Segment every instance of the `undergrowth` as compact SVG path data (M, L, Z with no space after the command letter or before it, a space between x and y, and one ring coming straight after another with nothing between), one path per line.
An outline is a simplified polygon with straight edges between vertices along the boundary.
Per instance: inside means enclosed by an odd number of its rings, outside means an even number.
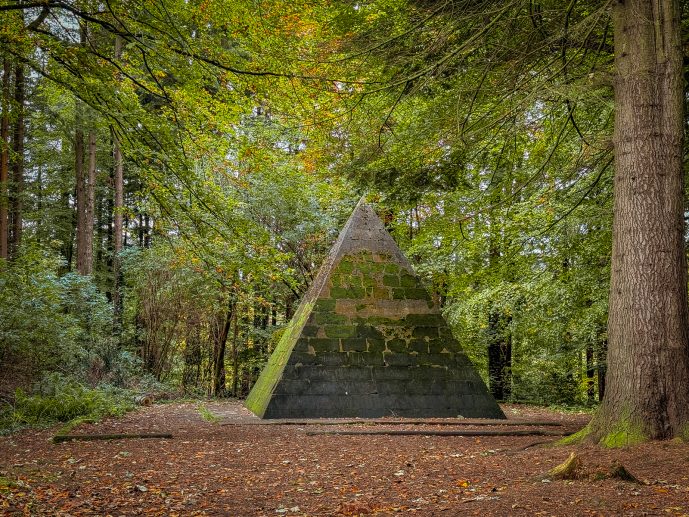
M39 427L63 422L67 425L60 431L67 431L81 423L97 421L108 416L120 416L134 408L133 397L131 391L106 385L95 388L91 388L73 381L56 383L48 393L42 392L28 394L20 389L16 390L14 400L5 404L0 411L0 433L4 434L26 427Z

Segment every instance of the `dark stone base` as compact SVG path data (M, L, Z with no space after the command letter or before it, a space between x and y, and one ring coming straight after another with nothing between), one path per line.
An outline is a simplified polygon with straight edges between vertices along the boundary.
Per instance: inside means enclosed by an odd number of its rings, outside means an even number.
M459 369L453 370L434 367L328 367L320 366L309 366L287 367L283 379L273 394L262 418L374 418L390 416L422 418L437 417L494 418L498 419L506 417L493 398L487 393L481 380L470 370Z

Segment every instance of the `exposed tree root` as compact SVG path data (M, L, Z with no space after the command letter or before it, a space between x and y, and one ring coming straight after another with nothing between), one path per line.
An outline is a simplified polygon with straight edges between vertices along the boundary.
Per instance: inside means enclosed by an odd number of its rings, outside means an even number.
M572 452L568 458L562 464L558 465L547 472L537 477L536 480L585 480L598 481L608 479L614 479L639 484L645 484L627 470L622 464L615 462L605 469L598 468L594 470L587 470L576 453Z
M638 484L645 484L637 478L632 474L622 465L618 463L615 463L610 466L609 470L605 474L605 479L617 479Z
M578 456L573 451L566 461L547 472L545 477L553 480L576 479L578 476L578 471L581 465L581 462Z

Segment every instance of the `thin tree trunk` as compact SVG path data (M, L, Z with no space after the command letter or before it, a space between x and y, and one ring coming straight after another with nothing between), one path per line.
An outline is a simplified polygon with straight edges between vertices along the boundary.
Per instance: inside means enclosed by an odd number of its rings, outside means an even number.
M598 398L599 402L604 399L605 391L605 380L607 369L607 340L602 340L596 354L596 365L598 385Z
M128 236L128 232L126 231L129 227L129 221L130 223L129 216L125 213L123 220L123 248L125 248L129 245Z
M85 274L92 274L94 263L94 257L93 253L94 249L95 207L96 164L96 137L95 130L90 130L88 136L88 171L86 187L86 207L85 258L86 262L85 267Z
M689 437L689 317L687 305L687 267L684 248L683 195L683 108L684 94L679 2L675 0L617 0L612 8L615 30L615 162L612 270L608 330L608 367L605 397L589 428L591 439L610 445L622 445L648 439L664 439L676 436Z
M296 299L293 293L286 294L285 303L285 321L288 322L291 320L293 313L293 305Z
M509 328L510 318L502 316L498 310L492 310L489 316L488 329L488 359L489 385L491 393L497 400L507 400L511 394L511 385L512 381L511 370L512 353L511 352L511 337L509 334Z
M122 298L121 287L122 283L121 264L121 259L120 254L123 248L123 222L124 200L123 163L123 159L118 138L115 133L113 146L114 168L114 186L113 229L113 270L114 276L113 301L116 321L121 323L122 305Z
M500 307L492 307L488 316L488 360L489 388L494 398L501 401L507 399L511 394L511 386L512 380L511 375L512 353L511 338L509 325L511 317L503 315ZM492 234L489 241L489 263L491 267L495 267L501 258L500 248L502 237L497 230L493 230L493 226L498 228L494 215L491 214L490 223Z
M61 211L60 224L64 232L63 235L62 253L66 260L66 264L60 268L60 274L71 272L74 266L75 235L78 225L78 211L71 206L76 204L76 197L75 192L71 192L65 189L60 196L60 205Z
M113 246L113 275L114 279L113 292L113 304L116 328L121 328L122 320L122 312L123 306L121 288L122 284L121 269L121 261L120 254L123 248L123 221L124 199L123 158L117 134L113 130L113 151L114 173ZM122 39L118 35L115 39L115 46L114 57L116 61L121 58L122 50Z
M182 378L182 387L185 394L191 387L196 387L199 379L200 369L202 360L201 351L201 341L199 323L198 318L194 317L187 319L185 345L183 357L184 359L184 368Z
M14 94L15 106L17 112L13 135L13 146L14 154L12 166L13 176L13 188L11 212L12 226L10 247L12 256L16 254L21 243L23 220L22 214L23 210L24 170L25 108L25 85L24 66L22 62L15 65L15 90Z
M595 380L594 355L594 351L593 346L589 344L586 348L585 352L586 364L586 383L587 403L592 404L595 400Z
M8 200L9 152L9 122L10 100L10 81L11 67L9 58L3 57L3 64L2 99L1 98L2 110L2 114L0 118L0 258L8 259L9 252L9 221Z
M94 258L94 264L104 264L107 268L107 254L104 249L104 244L106 237L106 231L104 222L107 222L108 226L111 219L111 215L108 209L106 202L102 196L94 196L94 244L93 248ZM110 292L105 292L106 296L110 296Z
M84 171L84 134L81 125L82 124L81 103L77 100L75 123L76 124L74 149L75 149L76 210L76 270L81 274L87 274L85 250L86 246L86 181Z
M232 394L234 397L238 397L239 366L238 355L238 336L239 330L238 323L237 312L235 309L234 314L234 325L232 345L233 373L233 381Z
M151 225L151 220L149 214L144 214L144 233L143 248L150 248L152 240L151 237L152 230Z
M40 215L43 211L43 168L41 163L37 164L36 189L36 205L37 211ZM41 243L42 232L38 231L37 234L37 242ZM42 230L42 223L40 227Z
M138 246L141 248L145 247L144 246L144 234L143 217L143 213L139 211L138 216L138 224L137 228L138 242Z
M214 344L213 365L213 376L212 393L215 397L224 395L226 378L225 371L225 353L227 340L231 326L235 308L234 300L231 298L229 302L223 327Z

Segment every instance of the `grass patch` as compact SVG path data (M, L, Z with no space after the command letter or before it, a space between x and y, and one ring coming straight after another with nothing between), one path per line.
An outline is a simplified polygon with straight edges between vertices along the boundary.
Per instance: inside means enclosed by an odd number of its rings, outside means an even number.
M557 441L555 445L562 445L562 446L579 444L584 441L586 437L591 433L590 428L587 424L587 426L575 433L571 435L565 437Z
M209 410L204 404L200 404L198 408L199 413L202 419L207 422L214 424L220 423L221 418L216 415Z

